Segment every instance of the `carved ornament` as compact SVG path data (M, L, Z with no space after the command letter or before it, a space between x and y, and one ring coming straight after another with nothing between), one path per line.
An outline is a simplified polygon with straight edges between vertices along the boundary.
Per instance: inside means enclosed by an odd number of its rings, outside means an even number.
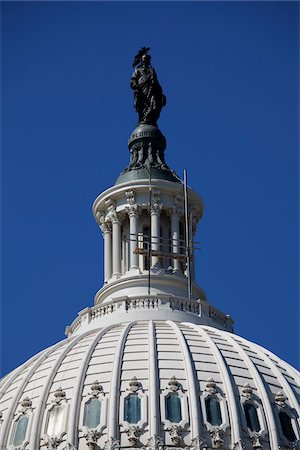
M164 442L160 436L155 435L151 437L150 437L146 445L147 446L142 447L142 450L165 450L166 448Z
M218 427L214 427L209 430L209 431L212 440L213 448L219 448L223 446L224 442L223 438L222 440L223 434L223 430L220 428Z
M205 392L206 391L213 395L217 393L217 387L216 383L213 378L209 378L207 381L205 388Z
M142 385L137 379L135 375L130 381L128 390L129 390L134 393L135 393L139 390L143 391L142 386Z
M192 439L190 447L187 447L191 450L198 450L207 449L208 447L208 445L205 439L198 435Z
M98 381L97 379L91 386L91 392L88 394L93 397L98 397L100 393L103 394L103 388Z
M54 393L54 399L51 401L54 403L59 404L64 400L66 400L66 394L62 389L60 386Z
M180 388L182 391L182 387L181 385L177 380L175 376L172 376L169 381L168 384L167 388L171 391L173 392L177 392Z
M171 425L167 430L169 433L172 441L174 445L179 445L182 441L182 439L181 434L183 430L182 427L179 426L174 424L175 425Z
M130 445L134 447L139 445L140 443L140 437L143 432L143 430L139 427L135 425L130 425L125 431L128 437L128 442L129 440Z
M102 433L94 429L88 429L86 433L82 436L86 439L87 447L92 450L96 449L98 440L102 435Z
M246 398L248 400L252 400L253 398L253 389L250 385L249 383L245 383L242 389L242 396Z
M286 406L286 402L287 398L284 393L283 391L278 391L278 392L275 396L275 403L281 408L287 407Z

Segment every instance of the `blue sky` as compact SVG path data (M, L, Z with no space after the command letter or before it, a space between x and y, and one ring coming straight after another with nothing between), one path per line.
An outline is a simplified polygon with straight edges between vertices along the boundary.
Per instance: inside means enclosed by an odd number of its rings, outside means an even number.
M159 125L167 140L166 161L180 176L187 167L190 186L201 195L205 203L205 213L196 234L202 249L197 255L197 279L212 304L234 317L236 333L264 346L295 366L299 365L299 235L299 128L298 2L1 2L2 37L1 58L2 96L1 194L2 318L1 322L2 374L6 373L39 351L64 338L64 327L70 324L80 310L93 304L93 296L102 284L102 237L91 213L92 202L100 192L112 185L129 160L127 140L137 120L129 83L132 59L140 46L151 46L152 61L167 97L167 106L162 112Z

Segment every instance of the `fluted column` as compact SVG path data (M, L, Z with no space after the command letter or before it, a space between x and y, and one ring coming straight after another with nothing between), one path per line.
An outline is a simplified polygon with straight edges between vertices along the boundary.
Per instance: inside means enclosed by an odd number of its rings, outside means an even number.
M162 205L156 202L151 205L151 250L154 251L159 251L160 249L160 216ZM151 266L159 266L159 257L157 256L152 256Z
M121 274L121 223L118 215L115 211L112 215L112 262L113 276L120 276Z
M171 213L171 235L172 251L175 255L181 253L180 244L180 237L179 220L179 216L178 212L175 208ZM173 259L173 266L174 272L180 272L180 260L178 259Z
M108 283L106 282L111 278L112 274L112 232L111 223L107 222L103 222L105 223L101 224L101 229L104 241L104 283Z

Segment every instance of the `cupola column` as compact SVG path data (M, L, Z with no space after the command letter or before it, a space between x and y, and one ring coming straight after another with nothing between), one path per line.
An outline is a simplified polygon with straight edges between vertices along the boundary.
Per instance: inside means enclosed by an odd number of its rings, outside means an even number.
M104 281L105 283L111 278L112 274L112 232L111 223L107 222L106 222L101 225L101 228L104 241Z
M151 205L151 249L154 251L159 251L160 249L160 216L162 205L162 204L156 202ZM159 266L159 257L157 256L152 256L151 266Z
M135 201L134 191L130 191L126 193L127 200L129 206L125 207L128 214L130 223L130 234L129 238L130 242L130 269L139 269L139 255L133 252L138 248L138 206Z
M174 208L171 213L171 235L172 247L172 251L175 255L180 253L180 239L179 220L180 220L178 211ZM180 260L175 258L173 260L173 268L175 272L180 272Z
M113 272L112 276L120 276L121 274L121 223L118 215L115 211L112 216L112 251L113 259L112 264Z

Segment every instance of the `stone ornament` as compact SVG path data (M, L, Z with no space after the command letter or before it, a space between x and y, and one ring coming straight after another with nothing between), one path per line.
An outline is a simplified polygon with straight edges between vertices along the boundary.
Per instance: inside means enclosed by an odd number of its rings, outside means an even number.
M177 425L173 424L168 428L167 429L170 435L172 443L175 445L179 445L182 441L181 432L182 434L183 428Z
M103 388L98 381L97 379L91 386L91 392L87 395L90 395L92 397L99 397L100 394L104 395Z
M126 430L125 428L125 433L127 434L130 445L134 447L138 446L140 443L140 437L143 433L143 431L139 426L135 425L130 425Z
M287 406L286 403L287 398L284 393L283 391L278 391L278 392L275 396L275 401L276 405L280 407L281 408L285 408Z
M160 436L155 435L151 437L150 437L146 445L142 447L142 450L166 450L166 446L165 446L164 442Z
M263 446L260 439L261 439L260 434L256 432L253 432L251 436L252 445L254 449L264 448L263 447Z
M54 393L54 399L51 401L54 403L59 404L64 400L66 400L66 394L62 389L60 386Z
M20 412L22 413L20 414L25 414L28 410L32 410L32 401L28 398L30 397L25 397L22 401L20 406L21 406Z
M47 450L53 450L57 449L62 442L63 441L61 437L55 437L45 436L43 439L44 445L45 445Z
M98 440L102 435L102 433L94 429L88 429L84 435L82 436L86 439L87 447L91 450L92 450L96 449Z
M219 448L223 446L224 442L224 441L222 438L224 433L222 429L219 427L212 427L209 431L209 432L211 436L213 448Z
M217 392L217 386L213 378L209 378L207 382L205 387L205 391L209 392L210 394L215 395Z
M142 385L137 379L136 376L134 376L129 383L129 388L126 389L130 391L133 393L135 393L140 390L143 392Z
M104 446L104 450L114 450L119 448L120 446L120 445L119 441L111 437L106 441L106 442Z
M186 450L199 450L206 449L209 447L205 439L198 435L191 440L191 445L188 447L186 447Z
M180 383L177 380L175 376L172 376L169 381L168 384L167 389L168 389L173 392L178 392L176 391L180 390L182 391L182 387Z
M252 400L254 396L253 395L253 390L249 383L245 383L242 390L242 396L246 398L248 400Z

